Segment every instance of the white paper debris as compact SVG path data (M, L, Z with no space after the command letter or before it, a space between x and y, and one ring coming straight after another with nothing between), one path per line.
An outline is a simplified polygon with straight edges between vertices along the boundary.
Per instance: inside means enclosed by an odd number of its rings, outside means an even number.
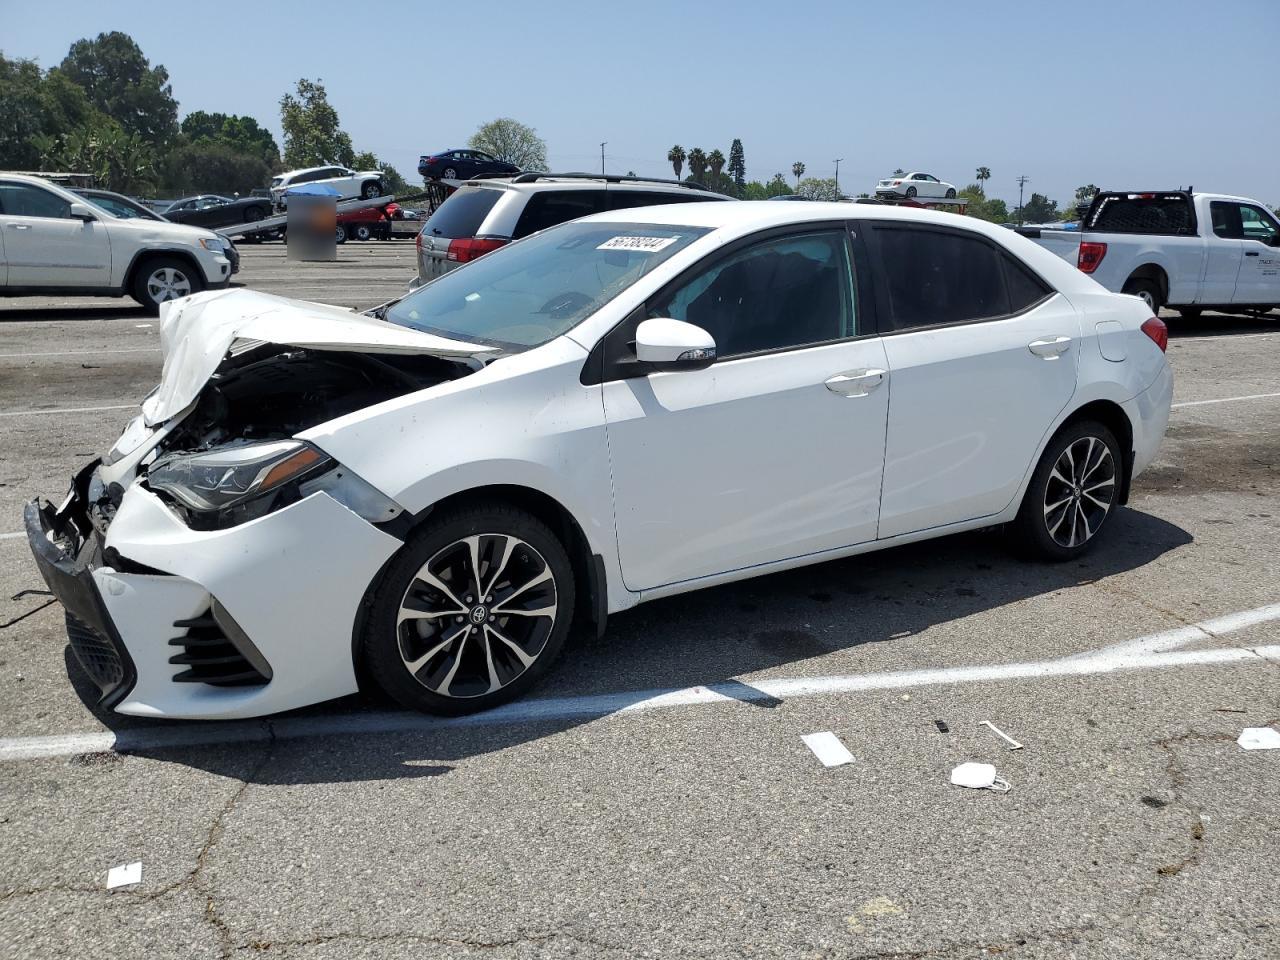
M141 883L142 865L141 861L129 864L112 867L109 871L107 877L107 889Z
M1023 748L1023 745L1006 734L989 721L981 721L979 725L985 726L1009 744L1010 750L1019 750Z
M1243 730L1237 741L1240 747L1246 750L1280 749L1280 732L1270 727L1254 727Z
M624 236L616 236L599 245L596 249L603 250L619 249L647 253L658 252L679 240L680 236L662 237Z
M951 775L951 783L959 786L976 789L989 789L999 792L1008 792L1011 784L996 775L996 769L993 765L974 762L967 762L954 768Z
M855 758L834 734L830 732L820 732L802 736L802 740L810 749L825 767L833 767L853 762Z

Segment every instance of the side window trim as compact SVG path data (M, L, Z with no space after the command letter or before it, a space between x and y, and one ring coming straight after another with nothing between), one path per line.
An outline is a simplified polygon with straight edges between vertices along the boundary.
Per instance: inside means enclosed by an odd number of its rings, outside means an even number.
M861 330L853 336L734 355L716 359L715 364L851 342L880 336L876 316L878 306L870 276L868 251L861 235L864 221L815 221L765 229L734 240L720 248L714 255L691 265L656 291L598 341L585 362L579 381L585 386L646 376L648 372L633 368L634 330L647 316L652 305L661 301L690 280L746 248L764 242L827 232L843 232L853 272L855 321Z
M901 221L865 220L860 223L865 227L873 272L878 278L886 275L878 233L880 229L900 229L956 235L978 240L995 251L1001 263L1001 277L1005 287L1005 297L1011 301L1008 271L1019 267L1046 290L1043 296L1021 308L1005 314L968 320L923 324L897 329L893 324L894 311L885 283L876 285L876 318L878 335L884 337L1008 320L1032 312L1059 292L1035 270L995 241L978 232L942 224L920 224Z

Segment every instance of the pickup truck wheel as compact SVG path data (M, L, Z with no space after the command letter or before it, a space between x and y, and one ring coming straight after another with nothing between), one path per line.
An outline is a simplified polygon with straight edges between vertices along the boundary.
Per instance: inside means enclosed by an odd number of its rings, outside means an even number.
M362 185L361 196L364 200L378 197L382 195L382 190L380 184L375 181L367 181Z
M1152 281L1144 279L1131 279L1124 285L1122 292L1140 297L1148 306L1154 315L1158 316L1162 304L1159 287Z
M555 534L537 518L505 504L491 503L446 510L419 528L388 567L374 595L360 652L372 677L388 693L407 707L439 714L462 714L493 707L523 693L551 668L570 630L576 590L569 556Z
M1202 314L1202 308L1198 307L1179 307L1178 311L1183 320L1194 321L1200 318Z
M165 302L199 292L204 288L203 278L184 261L171 257L157 257L148 259L141 264L135 274L130 295L152 314L158 313L160 305Z
M372 236L371 228L366 224L357 224L353 231L354 238L362 242L370 240Z
M1107 427L1095 421L1081 421L1066 428L1051 440L1033 474L1017 516L1010 528L1015 547L1024 557L1059 562L1075 559L1092 545L1115 509L1120 489L1122 464L1118 442Z

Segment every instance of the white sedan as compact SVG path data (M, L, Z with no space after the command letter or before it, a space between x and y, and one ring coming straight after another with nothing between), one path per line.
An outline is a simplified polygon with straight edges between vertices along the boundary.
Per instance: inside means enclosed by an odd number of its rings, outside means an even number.
M957 194L955 186L924 172L913 172L901 176L897 176L877 181L876 195L882 197L893 197L913 199L918 198L933 198L954 199Z
M61 508L39 500L27 505L28 539L47 583L66 608L72 649L112 710L133 715L213 718L264 715L352 693L366 676L411 707L442 713L474 712L525 692L550 669L574 623L603 631L607 616L653 598L966 530L1003 525L1025 554L1062 562L1094 546L1161 442L1172 400L1165 329L1138 298L1110 293L1053 254L999 226L926 211L829 203L691 203L622 210L557 225L482 258L366 315L241 290L202 293L163 307L163 379L111 450L79 471Z

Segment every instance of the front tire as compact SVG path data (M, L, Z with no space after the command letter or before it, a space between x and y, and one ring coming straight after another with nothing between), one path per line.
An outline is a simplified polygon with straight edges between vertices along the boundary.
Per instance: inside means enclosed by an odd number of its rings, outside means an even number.
M1178 311L1180 315L1184 320L1193 321L1200 319L1202 315L1202 308L1198 307L1179 307Z
M344 224L337 224L335 228L335 242L338 244L344 244L348 238L348 231Z
M1033 474L1018 514L1010 529L1015 545L1025 557L1059 562L1075 559L1091 547L1116 509L1122 480L1122 460L1118 442L1107 427L1097 421L1081 421L1062 430L1051 440Z
M552 667L570 630L576 595L572 566L563 545L544 523L519 509L495 503L445 511L417 531L385 572L375 594L361 651L371 676L388 694L407 707L436 714L457 715L491 708L525 693Z
M151 315L158 314L160 305L165 302L199 292L204 289L205 284L199 272L183 260L172 257L152 257L140 264L133 280L130 293Z

